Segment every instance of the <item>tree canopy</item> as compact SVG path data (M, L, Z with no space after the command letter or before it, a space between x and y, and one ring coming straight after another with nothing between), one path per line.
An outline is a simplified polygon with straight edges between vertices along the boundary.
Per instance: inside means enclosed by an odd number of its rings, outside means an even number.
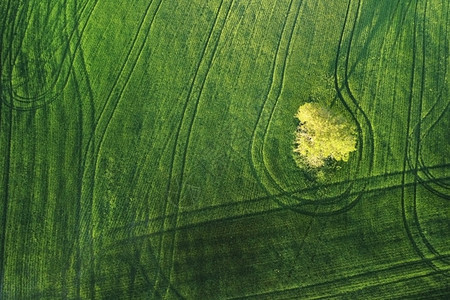
M355 128L346 118L317 103L309 102L300 106L297 112L296 117L300 122L296 130L294 152L300 162L308 167L317 168L324 166L327 160L348 161L350 153L356 150L357 137Z

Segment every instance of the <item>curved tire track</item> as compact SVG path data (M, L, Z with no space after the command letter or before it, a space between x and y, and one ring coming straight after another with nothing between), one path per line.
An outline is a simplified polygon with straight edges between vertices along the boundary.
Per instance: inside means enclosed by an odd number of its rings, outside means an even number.
M301 0L297 1L291 0L288 7L278 43L272 65L270 77L271 79L268 92L264 100L253 131L250 148L250 153L253 173L262 187L270 194L277 192L286 192L276 181L271 175L266 165L264 158L264 145L266 141L267 131L273 116L277 102L279 101L284 81L286 67L292 39L298 20L303 1ZM285 206L284 202L275 198L274 200L281 206ZM265 183L266 180L270 182L271 186Z
M350 54L352 38L360 12L360 0L358 3L355 16L352 24L350 26L350 18L352 3L349 1L339 42L335 64L335 86L339 98L351 115L358 127L359 135L359 157L357 163L357 168L359 171L362 155L369 156L369 167L367 172L360 171L364 176L369 176L371 171L373 158L373 136L372 129L367 117L358 104L350 89L348 82L348 58ZM280 77L281 81L278 85L274 85L275 72L272 76L272 81L271 88L259 116L257 125L254 131L252 141L252 157L254 172L268 193L288 193L276 180L272 175L265 164L264 153L264 144L266 143L267 131L275 109L276 103L280 95L284 76L284 70L289 49L286 49L286 55L279 64L275 58L275 65L282 65ZM349 195L354 193L355 188L352 183L343 191L339 191L339 195L328 195L319 199L310 198L305 198L304 195L298 195L292 194L288 197L280 199L276 198L275 201L280 205L300 213L311 215L331 215L341 213L350 209L356 205L363 193L366 183L356 189L361 192L349 200ZM270 111L266 125L260 125L266 106L270 107ZM344 70L342 88L339 83L339 71ZM257 145L258 137L263 135L263 144ZM271 108L268 103L273 93L275 102L271 104ZM358 119L355 112L359 112L363 117L360 122ZM363 141L369 146L363 148ZM344 37L349 30L347 39ZM349 103L350 101L354 108L352 109ZM365 127L361 127L360 123L363 123ZM263 184L269 182L270 186ZM318 205L321 209L316 209ZM363 135L367 138L363 139Z
M16 87L20 87L23 83L13 83L14 79L13 75L17 64L18 54L13 55L14 48L20 49L24 41L26 33L31 23L31 12L26 11L22 12L25 8L20 9L17 7L9 29L9 36L10 45L5 57L9 57L9 65L2 65L1 74L1 82L6 82L8 87L7 91L2 91L1 96L2 100L6 105L11 107L16 110L33 110L41 108L55 101L68 84L75 57L70 55L70 49L74 44L76 52L81 42L82 35L76 34L78 24L82 23L84 18L83 31L90 18L92 12L97 2L96 0L90 8L89 4L94 1L86 1L83 5L79 13L74 18L74 25L70 32L69 36L64 44L61 56L62 57L58 65L53 71L53 82L45 84L45 90L32 97L22 95L18 94ZM20 22L25 22L28 16L28 22L20 27L21 33L17 35L16 28ZM33 78L49 77L39 73L40 74L33 74ZM65 22L63 32L64 34L68 25ZM64 8L62 15L66 14L68 8ZM15 39L18 43L17 47L13 47ZM42 53L42 48L39 52L39 58ZM18 13L25 14L22 18ZM35 3L34 4L30 10L33 10ZM38 89L44 88L39 85ZM79 36L78 40L73 38Z
M185 172L185 168L192 130L205 84L222 35L226 23L235 0L221 0L214 22L208 34L207 40L204 46L189 90L183 107L181 120L178 125L175 136L175 146L172 152L171 165L169 171L169 179L166 190L164 213L164 217L162 221L162 228L176 228L178 222L180 203L182 195ZM170 285L174 266L173 263L175 257L176 230L169 235L161 234L159 244L158 256L167 266L166 268L162 267L158 272L157 279L155 283L154 291L165 289L165 295L169 296L168 286L161 286L161 277L164 269ZM180 174L179 182L175 177L176 174ZM166 248L168 255L164 255ZM179 164L179 170L175 170Z
M92 213L96 207L94 201L95 188L97 167L99 162L101 149L105 139L106 133L124 91L127 86L148 38L155 18L163 0L150 1L139 24L123 63L117 75L98 118L93 125L93 132L87 143L86 147L84 151L82 166L83 172L82 177L81 204L81 209L80 232L84 234L80 239L81 243L87 246L92 261L86 263L89 269L91 279L88 281L91 283L90 292L90 297L95 297L95 287L94 287L96 275L94 269L94 250L95 246L92 240L93 230ZM150 14L151 8L156 5L152 15Z
M450 261L439 253L429 240L421 226L417 208L418 197L417 192L419 182L417 174L419 168L419 164L422 111L424 94L426 70L426 39L425 41L427 8L428 1L425 1L423 8L419 7L419 1L416 1L414 12L414 22L412 34L412 62L409 104L408 112L406 144L403 169L405 173L402 178L402 184L405 184L407 167L414 171L414 179L411 194L409 194L405 186L402 189L401 201L402 207L402 217L407 236L414 250L421 259L427 262L428 266L443 275L450 276L448 268ZM429 256L444 257L435 261L426 261ZM418 17L421 11L423 17ZM422 40L419 39L421 33ZM421 50L417 48L421 46ZM417 122L414 127L414 122Z

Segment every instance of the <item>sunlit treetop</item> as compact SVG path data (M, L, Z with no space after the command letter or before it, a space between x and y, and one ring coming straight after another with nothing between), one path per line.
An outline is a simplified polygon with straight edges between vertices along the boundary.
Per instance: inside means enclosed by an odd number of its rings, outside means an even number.
M294 153L298 156L298 160L308 167L318 168L323 166L328 159L347 162L351 152L356 150L357 137L355 128L346 118L333 112L329 109L317 103L311 102L301 105L297 112L296 117L300 122L297 128L295 139Z

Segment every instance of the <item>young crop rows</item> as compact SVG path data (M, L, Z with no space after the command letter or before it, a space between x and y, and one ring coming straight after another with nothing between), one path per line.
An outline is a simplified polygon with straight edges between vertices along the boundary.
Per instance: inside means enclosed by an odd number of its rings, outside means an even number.
M450 3L445 0L376 1L250 0L177 1L157 0L118 1L68 0L59 3L33 0L20 1L4 0L0 2L0 299L304 299L325 297L366 299L393 298L445 298L450 296L450 86L448 73L450 65ZM317 175L297 165L293 155L297 107L312 101L345 117L357 131L357 150L351 153L348 162L338 162Z

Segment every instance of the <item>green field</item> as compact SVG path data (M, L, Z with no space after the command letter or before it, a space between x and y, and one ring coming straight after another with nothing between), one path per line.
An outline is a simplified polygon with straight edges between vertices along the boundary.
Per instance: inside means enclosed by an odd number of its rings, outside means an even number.
M446 0L259 0L170 0L105 0L25 1L0 0L0 102L0 299L335 299L450 299L450 2ZM293 117L300 105L313 100L349 118L358 132L357 149L346 163L340 162L319 180L297 166L292 153L297 120Z

